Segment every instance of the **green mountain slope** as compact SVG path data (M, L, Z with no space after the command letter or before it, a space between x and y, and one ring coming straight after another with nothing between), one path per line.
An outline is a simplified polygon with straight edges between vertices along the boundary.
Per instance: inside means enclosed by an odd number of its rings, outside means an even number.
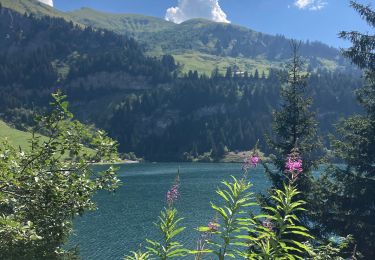
M26 13L35 15L40 17L41 16L45 16L47 15L53 17L59 17L63 18L67 20L71 20L70 16L67 14L54 8L39 2L40 1L34 0L0 0L0 4L4 7L14 10L22 14Z
M110 30L120 34L124 34L132 36L145 47L148 55L155 56L160 56L164 54L172 54L183 66L181 71L197 70L201 73L209 74L217 67L222 73L230 66L237 66L239 70L254 73L256 69L267 74L270 67L279 67L280 63L286 60L290 54L290 41L283 36L273 36L254 31L244 27L231 24L218 23L202 19L193 19L180 24L175 24L159 18L133 14L114 14L101 12L88 8L65 13L39 3L35 0L0 0L3 6L8 7L22 13L29 12L64 18L64 19L88 26ZM324 68L330 70L340 69L351 66L341 57L338 50L319 42L307 42L301 45L301 54L306 58L311 69Z
M170 69L166 67L159 61L144 55L141 49L133 39L104 30L94 30L90 28L82 28L59 18L25 16L6 8L0 8L0 35L6 35L5 39L0 42L0 116L5 113L14 117L12 110L21 107L43 106L48 103L51 91L57 88L63 88L70 97L80 100L92 97L104 97L115 92L128 92L151 87L156 84L161 83L171 78ZM117 97L121 95L117 93Z
M101 12L88 8L84 8L68 13L67 13L71 19L77 22L90 26L110 30L120 34L131 34L137 37L139 35L145 33L152 33L169 29L174 28L175 24L158 18L135 14L114 14Z
M232 24L218 23L202 19L193 19L180 24L174 24L159 18L128 14L112 14L100 12L86 8L70 13L74 21L87 25L114 31L121 34L130 34L146 47L147 53L152 56L159 56L165 54L172 54L177 61L184 65L183 71L194 70L208 74L217 67L223 73L228 66L236 65L243 71L253 72L257 69L262 72L267 72L269 67L279 67L280 62L284 61L290 56L290 41L283 36L273 36L254 31L244 27ZM350 65L339 55L339 50L318 42L308 42L301 45L301 54L306 58L313 69L324 68L332 70Z
M21 131L11 127L9 125L4 122L0 120L0 141L3 141L6 137L10 144L11 144L16 147L20 147L23 149L28 149L30 145L29 146L29 141L32 136L32 134L28 132ZM41 136L41 138L47 138L42 136Z

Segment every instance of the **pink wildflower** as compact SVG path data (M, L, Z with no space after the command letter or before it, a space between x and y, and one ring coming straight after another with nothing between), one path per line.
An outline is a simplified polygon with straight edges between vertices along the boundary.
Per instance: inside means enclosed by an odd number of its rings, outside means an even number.
M251 167L256 168L258 164L260 161L260 160L259 156L255 153L252 154L252 155L244 160L244 165L243 163L242 169L245 170L249 169Z
M259 156L257 155L253 155L251 158L251 163L255 169L255 167L256 167L260 160Z
M297 149L293 149L291 155L290 153L285 164L285 170L286 172L291 174L292 176L292 181L295 181L298 177L303 171L303 167L302 166L303 162L299 154Z
M273 223L268 219L264 220L262 223L263 227L267 228L268 229L271 231L273 230Z
M166 195L166 197L168 204L173 204L173 202L174 202L178 199L179 195L179 184L177 183L173 185L170 190L169 189Z
M210 222L208 223L208 227L210 230L208 231L212 232L214 232L218 231L219 225L218 223L214 222Z

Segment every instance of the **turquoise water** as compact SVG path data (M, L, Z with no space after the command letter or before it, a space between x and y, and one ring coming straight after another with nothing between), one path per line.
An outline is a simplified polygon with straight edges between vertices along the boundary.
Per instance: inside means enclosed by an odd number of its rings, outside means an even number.
M206 225L215 216L210 206L210 201L215 202L217 198L215 190L222 180L230 180L230 175L241 176L241 164L187 163L150 163L145 164L120 165L119 175L123 184L114 194L103 192L96 195L95 200L98 206L98 210L86 214L75 221L75 231L70 240L70 245L78 244L83 259L109 259L120 259L130 251L138 249L140 244L144 242L146 237L151 239L157 235L157 229L153 224L161 210L165 205L165 195L175 178L179 167L181 183L180 190L181 196L176 205L179 211L180 216L184 218L183 223L187 228L180 237L181 241L193 248L199 235L195 228L202 225ZM264 192L270 185L261 166L250 171L250 179L254 185L253 193Z

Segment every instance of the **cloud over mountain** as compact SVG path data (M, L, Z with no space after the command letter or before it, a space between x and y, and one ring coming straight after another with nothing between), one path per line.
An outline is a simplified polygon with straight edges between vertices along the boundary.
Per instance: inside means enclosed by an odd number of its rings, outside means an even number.
M312 10L314 11L319 10L323 8L327 5L327 2L324 0L296 0L294 3L294 4L297 8L302 9Z
M39 2L40 2L53 7L53 0L39 0Z
M218 22L230 23L225 12L221 8L219 4L219 0L178 0L178 5L175 7L168 8L166 12L165 19L172 22L176 23L180 23L193 18L203 18Z

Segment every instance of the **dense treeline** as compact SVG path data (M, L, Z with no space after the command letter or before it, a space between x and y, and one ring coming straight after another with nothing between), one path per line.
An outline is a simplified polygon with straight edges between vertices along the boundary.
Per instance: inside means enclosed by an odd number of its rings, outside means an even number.
M244 76L220 75L214 72L212 77L200 76L196 73L192 72L175 82L173 87L157 88L138 95L129 95L116 107L107 128L111 135L119 141L122 149L128 149L153 160L188 160L206 152L212 152L212 157L221 157L226 146L229 150L248 150L250 145L254 145L257 139L262 139L264 133L269 131L272 114L272 110L279 106L279 92L282 84L280 80L287 75L285 71L271 70L268 77L261 77L257 74ZM333 123L341 116L347 115L360 110L354 101L353 94L354 89L360 85L361 81L358 77L338 72L333 73L320 70L310 76L308 92L314 99L313 108L316 112L321 125L320 131L327 133ZM264 143L260 142L261 148L264 148Z
M84 28L62 19L45 16L37 19L31 14L22 15L9 9L0 8L0 109L3 113L8 109L22 107L28 107L32 105L45 105L53 88L66 86L72 81L102 72L106 72L114 75L114 80L121 81L121 76L126 75L130 77L142 77L144 82L158 83L170 80L171 74L167 66L153 58L145 57L141 49L133 39L107 31L94 29L89 27ZM74 94L78 95L80 91L76 89L66 89L75 99Z

